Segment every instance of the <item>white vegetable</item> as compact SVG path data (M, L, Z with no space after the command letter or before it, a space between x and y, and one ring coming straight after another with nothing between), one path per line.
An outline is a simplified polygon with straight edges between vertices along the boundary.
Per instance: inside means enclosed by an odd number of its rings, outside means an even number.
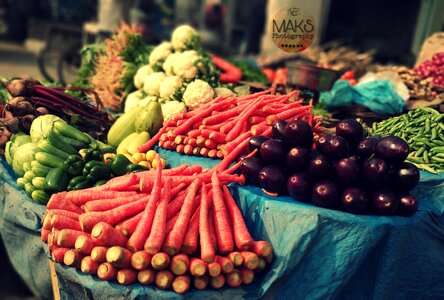
M177 76L169 76L171 77L166 77L166 79L162 81L161 85L160 86L159 93L160 97L164 99L168 99L174 95L182 86L182 81L181 77Z
M130 93L126 98L125 102L124 111L125 113L129 111L133 108L137 106L144 96L143 92L141 90L137 90L137 91Z
M146 77L154 72L151 66L150 65L146 65L141 67L137 70L137 71L134 77L134 86L138 89L142 88L143 86L144 81Z
M191 79L195 78L198 74L198 69L195 63L201 58L199 54L194 50L189 50L181 53L175 60L173 66L173 73L185 79Z
M165 73L161 72L156 72L152 74L151 74L145 78L143 86L143 90L149 95L154 96L158 96L159 94L159 90L161 82L166 78Z
M151 65L160 64L171 54L173 50L173 45L169 42L162 42L162 43L155 47L150 54L149 58L149 62Z
M53 127L53 125L56 121L60 121L65 123L66 122L57 116L49 114L41 116L40 116L35 119L32 123L30 129L30 134L32 141L32 142L37 143L41 140L44 139Z
M179 52L175 52L168 56L162 66L162 67L164 71L167 76L171 76L174 75L173 68L173 67L176 62L178 57L180 57L181 53Z
M216 97L223 96L235 95L235 93L231 90L227 88L223 87L217 87L213 89L216 95Z
M214 98L214 92L210 85L206 82L202 80L198 79L189 84L186 89L183 96L183 101L187 107L193 110L197 108L201 105L210 101Z
M186 106L183 102L175 101L171 101L161 104L163 119L164 117L164 121L170 119L174 116L178 114L182 114L186 112L187 111L187 107Z
M188 25L182 25L180 26L179 26L173 31L171 41L173 46L176 51L181 51L187 49L194 48L199 41L199 36L195 29Z

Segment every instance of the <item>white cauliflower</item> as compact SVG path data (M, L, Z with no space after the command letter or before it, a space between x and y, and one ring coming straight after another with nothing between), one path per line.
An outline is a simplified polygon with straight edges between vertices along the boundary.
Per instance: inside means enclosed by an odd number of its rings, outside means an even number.
M217 97L222 96L226 96L235 95L235 93L231 90L225 87L217 87L213 89Z
M175 101L168 101L168 102L161 104L162 113L164 120L164 121L170 119L174 116L178 114L183 114L187 111L187 107L186 106L183 102Z
M125 101L124 110L125 113L129 111L133 108L137 106L140 101L142 100L143 96L144 96L142 91L140 90L138 90L129 94L128 94Z
M173 67L173 73L185 79L191 79L195 78L198 74L198 68L196 65L197 61L201 58L199 54L194 50L189 50L181 53L175 60Z
M155 47L150 54L149 58L149 62L151 65L162 64L165 59L172 53L173 49L172 44L169 42L162 42L162 43Z
M145 93L151 96L159 96L159 90L161 82L166 78L165 73L161 72L155 72L146 77L143 84L143 89Z
M180 58L181 54L180 52L176 52L174 53L173 53L166 58L162 66L162 68L167 76L171 76L174 75L173 68L176 63L179 59L177 58Z
M138 89L142 88L143 86L144 81L146 77L154 72L151 66L149 65L144 65L138 69L134 77L134 86Z
M195 29L188 25L183 25L179 26L173 31L171 41L173 46L176 51L182 51L188 49L194 48L199 44L200 40L199 36Z
M196 79L188 85L183 95L183 101L187 107L193 110L197 108L201 105L206 103L210 101L214 98L214 92L211 86L206 82L200 79Z
M166 77L166 79L162 81L161 86L160 84L159 94L161 98L165 99L169 99L173 97L175 93L179 91L182 86L182 81L181 77L177 76L169 76L171 77Z

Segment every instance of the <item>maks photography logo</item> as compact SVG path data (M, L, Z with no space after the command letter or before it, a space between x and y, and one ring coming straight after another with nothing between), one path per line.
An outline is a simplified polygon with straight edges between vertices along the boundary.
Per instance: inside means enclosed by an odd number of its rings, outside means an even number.
M313 17L307 12L297 7L288 7L280 10L273 16L271 24L271 33L273 42L281 49L287 52L300 52L308 48L312 43L316 35L316 26Z

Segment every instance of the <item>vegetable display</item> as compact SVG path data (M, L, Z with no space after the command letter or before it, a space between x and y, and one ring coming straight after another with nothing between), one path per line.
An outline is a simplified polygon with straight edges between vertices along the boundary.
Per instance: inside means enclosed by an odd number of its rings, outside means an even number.
M363 126L352 118L338 122L335 135L324 135L315 140L315 150L312 149L313 133L308 123L300 120L289 122L278 120L273 125L272 138L261 136L254 136L249 139L249 146L253 154L257 152L256 156L246 157L240 160L240 172L246 176L249 182L259 185L268 195L288 194L296 200L311 203L324 208L339 209L356 214L370 214L410 216L416 212L418 206L416 198L408 192L419 183L419 172L415 165L405 161L409 153L409 147L403 139L395 136L387 136L379 139L374 136L363 140Z
M63 192L52 195L42 222L42 240L47 243L54 261L76 268L87 274L96 274L101 280L117 280L121 285L131 284L137 281L142 284L153 284L162 289L170 289L180 294L186 293L193 285L198 289L203 289L209 286L218 289L225 285L232 287L251 284L257 272L262 272L273 259L273 252L270 244L265 241L255 241L249 233L242 215L226 185L231 182L244 183L244 177L237 175L231 175L229 171L219 172L213 169L204 171L201 167L183 165L166 171L159 167L155 170L129 174L112 179L102 186L79 191ZM160 157L156 154L157 165L161 165Z
M368 130L373 135L394 135L403 138L408 144L411 149L409 156L407 157L407 161L414 164L421 169L433 173L440 173L444 172L444 115L431 108L420 108L403 115L387 119L378 123L374 123Z

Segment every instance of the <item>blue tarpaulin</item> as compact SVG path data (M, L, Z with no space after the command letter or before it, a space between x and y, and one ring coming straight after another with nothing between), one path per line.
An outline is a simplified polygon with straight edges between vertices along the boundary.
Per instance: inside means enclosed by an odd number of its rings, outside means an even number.
M258 187L231 185L231 189L244 215L248 227L254 238L267 240L272 243L275 255L274 263L249 286L238 288L224 288L218 291L210 290L200 291L192 290L183 296L149 286L134 285L123 287L116 283L100 281L97 277L83 274L75 269L56 264L60 291L62 299L144 299L148 298L163 299L181 298L196 299L236 298L254 299L259 298L296 299L441 299L444 291L444 177L421 172L421 183L412 193L419 199L419 211L410 218L400 217L361 216L320 208L293 200L289 197L268 197ZM36 286L36 283L49 282L49 272L45 272L47 261L42 252L47 248L45 244L36 242L37 249L17 244L16 237L4 234L5 222L15 227L20 234L38 236L38 224L43 212L43 207L33 203L23 193L14 191L14 201L9 194L4 197L4 190L10 183L12 189L16 189L13 178L4 175L6 168L2 164L2 222L0 226L2 237L15 267L29 285L35 285L34 291L48 286ZM173 166L183 163L199 164L209 168L220 161L216 160L183 156L167 150L160 150L160 154ZM17 203L13 207L7 209L8 203ZM21 255L21 261L13 257ZM35 264L42 264L41 269Z

